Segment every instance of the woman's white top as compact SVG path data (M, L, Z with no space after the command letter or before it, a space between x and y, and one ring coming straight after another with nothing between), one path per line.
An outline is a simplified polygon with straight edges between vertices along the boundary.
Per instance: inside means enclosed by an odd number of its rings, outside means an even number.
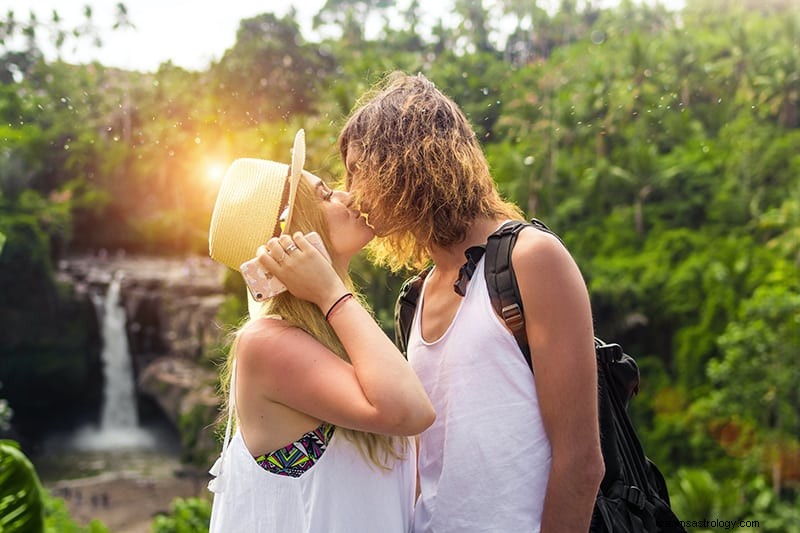
M406 533L411 530L415 485L414 444L410 438L405 458L395 462L390 470L380 469L362 456L358 448L339 432L335 432L323 454L311 468L298 478L271 473L259 466L247 448L241 433L237 431L228 445L230 433L228 428L222 453L210 472L216 476L208 485L214 494L210 533Z
M449 533L539 531L544 500L551 464L551 447L543 427L533 375L514 338L504 326L492 308L484 277L484 260L480 259L451 325L442 336L432 342L426 342L421 335L420 314L424 304L424 286L412 325L408 350L409 360L424 386L437 412L436 422L421 435L418 465L422 494L415 507L414 532Z

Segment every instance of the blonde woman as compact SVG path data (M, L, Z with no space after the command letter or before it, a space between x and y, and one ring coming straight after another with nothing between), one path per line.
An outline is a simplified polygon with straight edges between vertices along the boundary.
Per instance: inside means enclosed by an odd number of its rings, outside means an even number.
M210 242L211 256L234 269L255 255L263 269L277 277L289 290L251 307L251 319L238 331L222 382L229 383L229 410L237 428L228 445L229 430L209 488L215 493L211 524L211 532L408 532L411 526L415 478L413 441L407 437L424 431L435 419L433 408L415 374L359 298L347 273L349 261L374 235L358 212L352 208L349 194L329 188L322 180L302 170L303 131L296 140L293 167L268 161L240 160L234 163L223 181L212 218ZM303 235L316 231L330 256L331 262ZM287 223L282 234L279 214L288 212Z

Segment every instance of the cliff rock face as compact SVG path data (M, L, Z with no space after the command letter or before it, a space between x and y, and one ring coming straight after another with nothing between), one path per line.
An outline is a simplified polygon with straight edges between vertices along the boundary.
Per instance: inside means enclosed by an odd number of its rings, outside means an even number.
M126 329L138 392L153 399L181 433L188 456L202 455L215 446L210 429L203 429L216 418L219 403L215 393L216 373L204 358L216 351L225 340L225 333L214 319L224 299L223 288L224 268L206 258L163 258L120 255L112 257L77 256L59 264L59 277L73 285L77 294L104 294L114 275L122 275L121 301L126 310ZM202 435L189 436L188 431L202 431Z
M219 402L214 385L216 374L194 363L189 359L170 356L164 356L148 364L138 378L139 391L154 398L176 427L180 433L184 460L209 465L209 460L220 451L214 435L219 409Z
M11 421L12 434L0 427L0 437L12 436L28 448L49 432L69 431L75 424L99 418L102 399L102 383L101 342L95 307L88 298L72 294L68 288L52 285L52 289L37 293L32 290L29 297L20 302L9 302L8 294L0 291L0 397L8 402L13 414Z

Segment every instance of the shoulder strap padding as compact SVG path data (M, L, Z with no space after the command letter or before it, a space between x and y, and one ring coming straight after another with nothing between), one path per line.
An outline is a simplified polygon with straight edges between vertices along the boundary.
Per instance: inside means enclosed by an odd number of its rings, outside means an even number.
M531 222L513 221L505 224L488 237L484 270L489 296L496 313L505 323L515 338L529 366L533 371L533 366L525 328L524 310L522 300L514 271L512 267L512 253L519 233L526 227L533 227L561 239L543 223L534 217Z
M418 274L406 280L401 287L399 296L396 302L394 315L395 325L395 343L400 351L407 357L407 344L417 304L422 288L424 281L431 269L427 268Z
M530 367L532 363L526 335L522 301L519 295L516 277L512 267L511 257L513 249L520 231L530 224L520 221L509 222L488 237L485 256L484 273L490 300L496 314L501 317L514 336L523 353Z
M530 221L510 221L488 237L486 248L484 274L491 303L498 316L502 318L514 336L527 362L532 370L532 362L525 329L524 311L515 275L512 266L511 255L519 233L526 227L534 227L558 237L543 223L535 218ZM405 356L412 322L423 283L431 269L427 268L404 282L395 306L395 343Z

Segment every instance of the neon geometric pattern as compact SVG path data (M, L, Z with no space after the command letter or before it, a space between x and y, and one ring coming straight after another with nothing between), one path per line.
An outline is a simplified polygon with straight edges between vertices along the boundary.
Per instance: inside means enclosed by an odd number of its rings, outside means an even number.
M324 423L317 428L305 434L298 440L269 454L264 454L255 458L256 462L267 471L275 474L293 477L299 477L310 469L321 457L334 433L335 425Z

